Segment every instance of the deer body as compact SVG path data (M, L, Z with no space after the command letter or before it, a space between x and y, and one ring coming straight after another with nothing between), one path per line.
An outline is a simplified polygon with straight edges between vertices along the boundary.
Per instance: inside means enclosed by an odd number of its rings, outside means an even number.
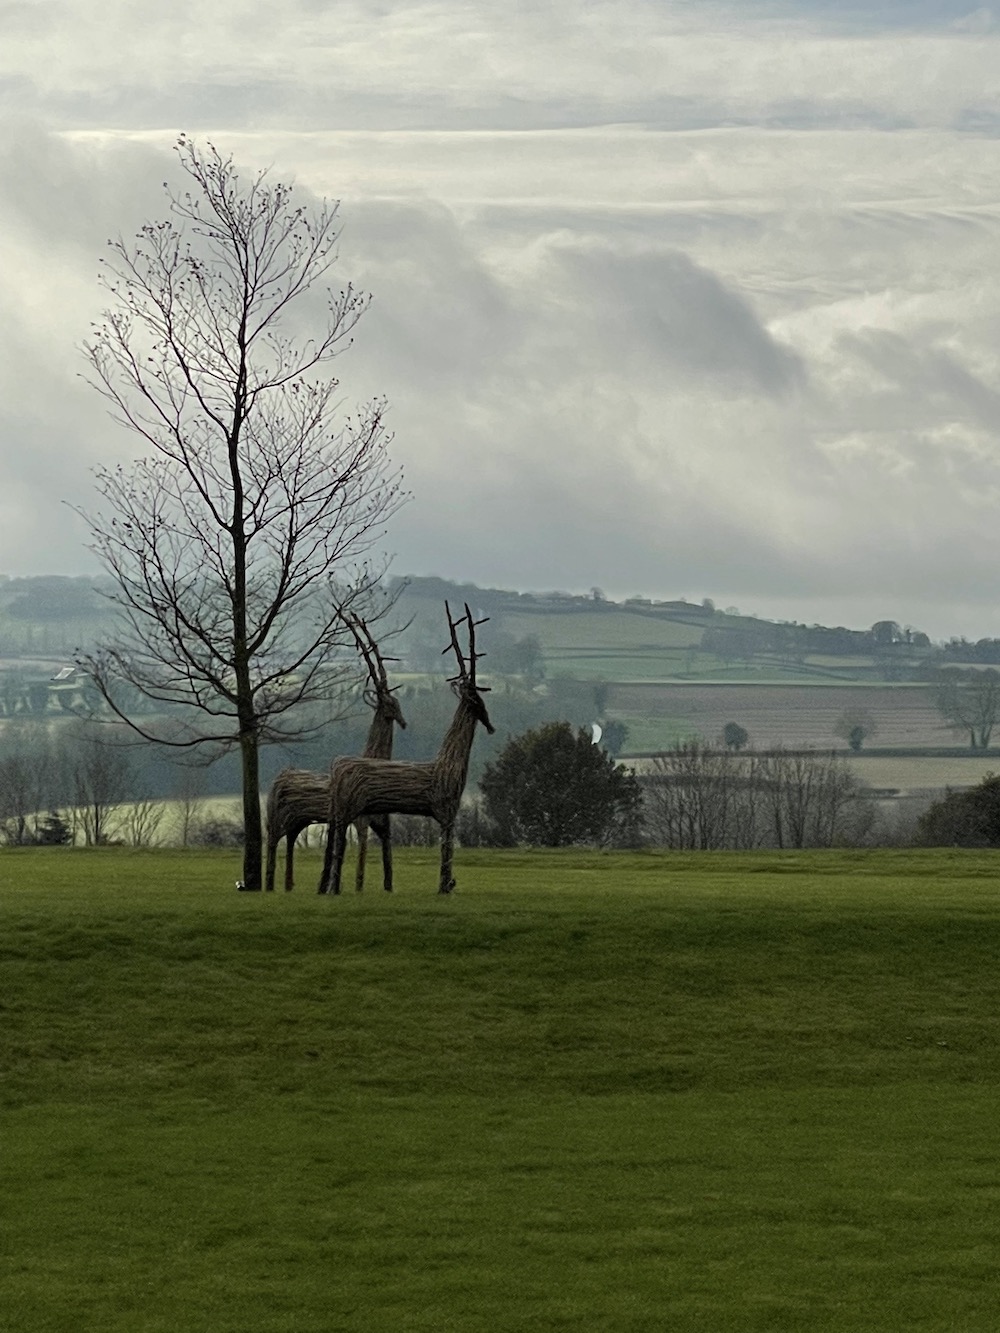
M277 775L269 793L267 805L267 849L265 887L268 892L274 889L277 848L282 838L286 839L285 872L285 891L293 889L293 848L298 835L310 824L329 824L331 800L329 775L294 769L286 769ZM365 698L374 708L363 756L387 758L392 754L395 726L407 727L400 706L389 687L383 662L363 621L357 622L364 634L364 640L352 620L348 620L365 658L373 688L365 691ZM384 888L391 890L392 878L390 822L388 818L370 822L382 844ZM356 890L363 891L366 862L368 819L354 820L358 838Z
M449 616L453 645L459 660L460 674L452 683L459 700L456 712L435 759L429 762L409 762L372 758L340 758L333 763L330 780L330 831L319 893L339 893L348 825L362 818L386 818L392 813L424 815L435 819L441 830L441 858L439 893L449 893L454 887L452 869L455 823L467 777L471 749L477 724L481 724L492 734L494 730L475 679L474 623L466 605L470 639L469 665L462 658L455 636L456 625Z
M273 891L275 880L277 848L282 839L286 839L285 862L285 890L290 891L293 887L293 856L296 839L303 829L314 823L326 823L329 818L329 779L326 775L305 770L286 768L277 775L268 794L267 807L267 837L265 883L265 891Z

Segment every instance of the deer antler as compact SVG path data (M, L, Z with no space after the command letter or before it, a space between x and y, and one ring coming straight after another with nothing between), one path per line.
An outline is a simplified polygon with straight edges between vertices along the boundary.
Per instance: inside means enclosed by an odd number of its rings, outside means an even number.
M366 621L355 613L338 607L338 614L343 622L350 630L365 661L370 680L377 694L392 692L388 684L385 662L399 660L394 657L387 658L383 656L367 625Z
M459 668L459 675L448 679L452 682L460 682L482 692L488 692L489 688L476 685L476 663L479 658L484 657L486 653L477 653L475 647L475 626L488 622L489 616L475 621L469 605L465 602L465 615L457 620L452 620L449 603L445 602L449 625L451 644L441 651L446 654L451 648L455 653ZM469 653L468 658L463 657L457 636L457 628L464 621L468 627Z
M461 621L454 621L451 616L449 604L446 600L445 604L450 633L450 644L442 650L442 655L446 654L450 649L454 651L459 669L459 675L448 679L452 681L464 681L467 677L466 665L457 638L456 630Z

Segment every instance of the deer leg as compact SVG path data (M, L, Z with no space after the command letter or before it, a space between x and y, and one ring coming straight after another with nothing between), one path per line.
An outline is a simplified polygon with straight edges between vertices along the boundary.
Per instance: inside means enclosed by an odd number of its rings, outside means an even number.
M368 842L368 820L360 817L355 824L357 839L356 892L363 892Z
M274 889L275 876L276 870L277 836L268 829L266 856L265 890L271 893Z
M334 846L331 875L327 891L333 894L339 895L341 888L341 881L343 865L346 850L347 832L347 825L342 823L338 820L335 827Z
M455 887L455 881L452 875L453 847L454 832L454 820L441 823L441 860L439 894L449 894Z
M328 893L330 889L330 879L334 846L334 824L329 824L328 828L323 865L317 891L320 894Z
M291 891L294 886L293 869L294 846L299 831L296 827L289 830L286 839L285 872L285 892Z
M393 892L393 884L392 849L391 838L391 823L389 815L376 820L372 820L371 826L381 841L383 870L383 887L386 892Z

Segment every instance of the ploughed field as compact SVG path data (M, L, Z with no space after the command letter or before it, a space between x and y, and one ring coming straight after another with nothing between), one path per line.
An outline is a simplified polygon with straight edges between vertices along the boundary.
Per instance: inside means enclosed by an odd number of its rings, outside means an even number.
M611 688L607 712L626 721L636 736L628 742L652 740L659 734L667 738L658 744L640 744L637 748L665 748L677 737L698 735L708 743L715 743L728 721L744 727L755 749L781 745L787 748L847 749L845 741L834 734L837 721L845 711L868 710L879 728L869 745L884 748L946 747L964 744L966 738L948 729L932 702L927 687L902 685L864 686L690 684L616 682Z
M438 897L434 853L400 849L396 895L236 894L239 860L223 853L3 849L0 854L0 1226L3 1326L31 1333L440 1333L519 1333L523 1330L933 1330L994 1331L999 1303L996 1090L1000 1076L1000 882L995 855L976 852L620 854L459 851L456 894ZM315 882L319 858L304 852L302 884Z

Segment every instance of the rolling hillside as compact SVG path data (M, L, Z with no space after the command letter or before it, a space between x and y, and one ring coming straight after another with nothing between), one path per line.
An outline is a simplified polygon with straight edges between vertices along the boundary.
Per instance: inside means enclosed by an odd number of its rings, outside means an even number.
M441 634L444 601L469 601L477 615L490 617L482 638L488 654L496 641L537 641L547 675L599 681L673 682L694 681L765 683L892 683L925 679L928 667L941 653L922 634L890 628L885 642L878 642L870 629L779 624L682 601L656 602L638 598L619 603L568 594L536 595L471 588L437 579L413 579L406 587L399 601L399 612L412 619L414 631L425 641Z
M653 753L694 737L713 745L728 721L740 724L755 747L846 749L835 728L847 710L867 710L878 730L868 745L882 752L938 750L951 766L965 740L943 725L926 687L937 666L950 661L945 647L887 621L869 629L780 624L716 610L712 605L633 598L619 604L597 596L522 593L419 577L403 580L394 617L403 628L393 646L415 718L414 736L437 737L449 700L444 688L447 636L444 601L456 609L467 602L478 617L488 619L481 632L482 674L493 681L504 733L559 715L579 725L614 718L628 727L625 754ZM86 645L98 628L94 615L104 607L86 579L7 580L0 588L0 639L6 650L0 669L0 712L7 718L44 716L51 725L67 719L75 699L57 679L71 653L65 644ZM431 706L434 689L444 696ZM308 767L314 755L296 760Z

